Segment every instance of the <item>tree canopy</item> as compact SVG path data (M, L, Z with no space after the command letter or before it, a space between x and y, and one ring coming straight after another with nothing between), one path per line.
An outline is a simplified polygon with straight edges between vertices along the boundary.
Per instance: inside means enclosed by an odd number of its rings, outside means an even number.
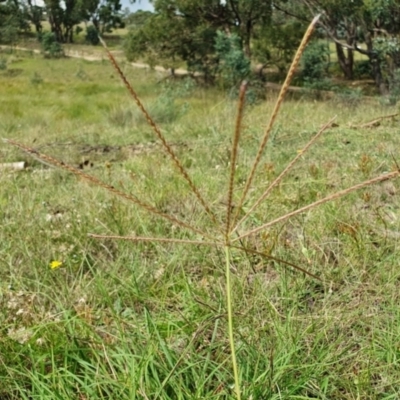
M231 65L233 59L238 62L237 70L248 64L260 66L260 71L272 66L284 72L291 60L306 26L315 14L322 14L314 40L330 43L327 54L321 45L313 45L314 58L326 64L325 55L335 51L338 67L346 80L352 80L366 72L374 79L376 86L383 95L389 93L393 82L400 77L400 0L187 0L153 0L154 12L141 11L130 15L122 11L121 0L45 0L42 8L32 0L0 0L0 42L9 43L15 42L18 32L33 28L40 34L43 29L43 21L47 18L52 33L58 42L72 42L82 23L87 24L87 38L91 43L96 44L98 33L106 33L127 23L129 30L124 46L127 58L131 60L142 59L153 65L157 63L172 69L184 65L189 71L200 72L211 81L216 74L221 74L221 65ZM230 54L221 53L221 43L231 43ZM357 61L356 53L362 54L363 61ZM329 73L329 68L318 69L325 74Z
M289 15L299 19L309 18L318 13L322 13L320 25L323 32L335 45L338 63L346 79L354 79L354 53L360 53L368 58L370 73L375 82L377 87L382 94L388 94L390 82L400 65L400 0L299 0L295 2L288 0L279 0L274 2L277 8Z
M219 30L231 34L237 34L240 45L247 57L251 58L251 42L254 37L257 27L267 24L270 20L272 13L272 2L265 0L232 0L224 2L217 0L154 0L155 12L138 25L132 24L125 48L128 58L132 60L145 57L151 63L155 57L158 62L162 61L165 66L172 67L178 60L185 62L189 70L203 72L206 76L210 76L217 70L219 57L216 51L215 44Z
M49 23L51 32L53 33L57 41L61 43L69 43L73 42L74 28L83 22L92 24L99 33L110 32L113 28L124 27L122 7L120 0L44 0L44 6L38 6L33 0L0 0L0 42L7 43L11 42L16 39L17 33L22 30L30 30L31 24L39 35L42 31L43 27L43 22L46 18Z
M18 31L23 30L29 29L29 25L27 19L27 17L23 10L20 6L18 2L11 0L0 0L0 42L7 43L12 43L16 41L17 37Z

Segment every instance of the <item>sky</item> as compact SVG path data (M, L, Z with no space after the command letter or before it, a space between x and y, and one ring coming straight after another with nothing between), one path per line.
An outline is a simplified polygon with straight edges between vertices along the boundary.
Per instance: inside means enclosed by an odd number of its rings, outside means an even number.
M133 4L128 0L121 0L122 5L122 9L125 9L127 6L133 12L140 10L153 11L154 9L152 5L150 4L149 0L136 0L134 4ZM36 4L40 6L43 6L44 4L43 0L34 0L32 4Z
M129 7L130 8L132 12L134 12L140 9L143 10L149 11L153 11L154 9L152 5L150 4L149 0L136 0L134 4L131 4L129 0L121 0L121 1L123 8Z

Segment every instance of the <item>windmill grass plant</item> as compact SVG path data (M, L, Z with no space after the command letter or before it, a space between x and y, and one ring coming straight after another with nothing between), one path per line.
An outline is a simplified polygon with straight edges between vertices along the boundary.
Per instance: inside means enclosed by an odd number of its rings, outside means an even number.
M66 170L97 187L104 189L113 195L129 202L157 218L165 221L170 224L175 235L159 237L147 236L131 236L91 233L90 237L103 241L118 240L131 241L137 243L154 243L182 245L203 246L221 249L224 253L226 306L225 311L213 309L215 316L226 315L230 348L231 363L234 380L234 391L237 399L241 399L243 388L241 366L237 359L234 324L235 306L232 296L234 285L231 272L235 270L235 254L240 251L248 257L260 257L307 275L312 279L328 286L323 271L309 271L307 267L273 256L269 251L261 251L252 245L254 238L271 228L300 215L314 208L371 185L398 177L400 173L399 169L366 180L360 183L318 199L309 204L269 220L266 215L264 220L255 225L253 217L261 205L267 200L270 195L294 169L296 164L321 135L332 127L334 117L326 123L321 128L303 148L299 150L279 175L275 178L254 198L252 192L255 179L260 163L274 127L278 114L291 80L295 72L303 52L318 21L317 16L309 26L295 56L264 133L260 141L254 160L243 185L237 187L238 162L240 154L240 137L243 130L243 119L245 103L246 83L241 85L236 114L236 119L229 162L230 168L226 189L225 212L206 199L173 148L168 142L164 134L149 114L113 56L103 43L110 60L122 81L159 141L178 174L186 184L195 201L204 210L204 218L209 221L204 226L193 224L189 218L166 211L141 198L140 194L134 194L105 181L12 139L5 139L6 142L29 154L40 162ZM163 398L163 392L177 368L187 355L184 349L175 364L171 363L170 371L159 383L159 389L153 398ZM193 342L204 328L199 328L193 336ZM138 389L138 394L147 399L147 394ZM273 359L273 348L270 355L264 355ZM56 269L60 265L55 261L53 265ZM153 323L149 316L148 321L150 327ZM269 374L273 374L272 364ZM368 159L363 167L367 168ZM274 378L265 376L265 380Z

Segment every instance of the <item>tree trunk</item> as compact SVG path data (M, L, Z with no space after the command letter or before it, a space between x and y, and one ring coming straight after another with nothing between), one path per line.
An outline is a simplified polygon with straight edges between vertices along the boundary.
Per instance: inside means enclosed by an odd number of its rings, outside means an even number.
M243 37L244 43L244 54L245 54L247 58L251 59L251 49L250 44L252 29L252 25L251 21L247 21L245 28L244 39Z
M67 26L65 27L64 38L66 43L73 43L73 26Z
M384 79L382 74L380 62L379 58L375 55L371 55L370 58L370 62L371 66L372 76L379 91L381 95L385 96L388 95L388 89L387 84Z
M56 37L57 42L62 43L64 43L64 38L61 26L57 24L56 26L55 24L55 29L54 33Z
M39 35L42 31L42 26L41 22L34 22L36 33L39 33Z
M344 49L339 43L335 43L336 47L336 51L338 59L339 64L346 79L350 80L354 79L354 50L347 48L347 56ZM346 22L345 26L346 28L346 44L351 47L353 47L355 42L356 31L355 24Z
M382 72L381 65L381 61L377 52L374 50L372 38L370 33L365 35L365 42L367 46L369 61L370 61L371 69L372 76L379 91L382 96L387 96L389 92L387 83L384 78Z
M98 18L94 17L92 19L92 23L93 25L96 29L99 34L100 32L100 22Z
M53 17L51 13L49 13L49 23L51 28L51 32L54 33L55 37L57 42L61 43L64 42L64 39L61 25L58 20Z
M340 44L336 43L335 42L336 47L336 51L339 64L346 79L351 80L354 78L353 73L353 67L354 63L353 50L348 49L347 54L347 58L346 56L343 48Z

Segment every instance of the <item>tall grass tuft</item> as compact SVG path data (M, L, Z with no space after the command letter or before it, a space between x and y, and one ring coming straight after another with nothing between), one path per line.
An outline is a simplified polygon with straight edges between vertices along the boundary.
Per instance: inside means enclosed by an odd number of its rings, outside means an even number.
M256 173L278 115L282 103L301 56L319 19L318 15L310 24L297 51L262 138L241 193L239 202L234 204L236 169L245 101L246 83L241 86L237 111L235 128L230 153L230 169L226 193L227 198L226 212L222 215L202 193L173 149L155 120L147 110L103 41L102 42L113 66L145 119L161 143L166 154L176 168L177 173L185 182L194 197L204 210L213 228L211 232L192 223L190 219L178 218L167 212L162 211L137 195L126 192L87 173L75 168L12 139L4 139L7 143L20 149L43 163L63 169L139 207L179 229L181 234L180 238L170 237L125 236L91 234L92 238L103 239L126 240L136 242L152 242L213 246L223 250L225 257L226 314L228 323L228 333L236 398L240 399L242 394L241 373L237 358L234 334L234 306L232 298L233 287L231 274L234 267L233 251L241 251L248 255L262 256L280 262L314 278L323 281L322 273L318 276L297 265L262 252L256 251L246 244L246 239L274 225L328 202L370 185L398 177L400 172L396 170L365 181L344 190L339 191L271 220L249 228L244 224L254 213L293 168L296 163L324 132L331 127L334 118L325 124L303 149L299 151L283 171L267 188L260 196L247 207L247 211L242 214L243 206L252 187ZM172 368L160 384L159 396L174 372ZM184 359L184 352L180 360Z

